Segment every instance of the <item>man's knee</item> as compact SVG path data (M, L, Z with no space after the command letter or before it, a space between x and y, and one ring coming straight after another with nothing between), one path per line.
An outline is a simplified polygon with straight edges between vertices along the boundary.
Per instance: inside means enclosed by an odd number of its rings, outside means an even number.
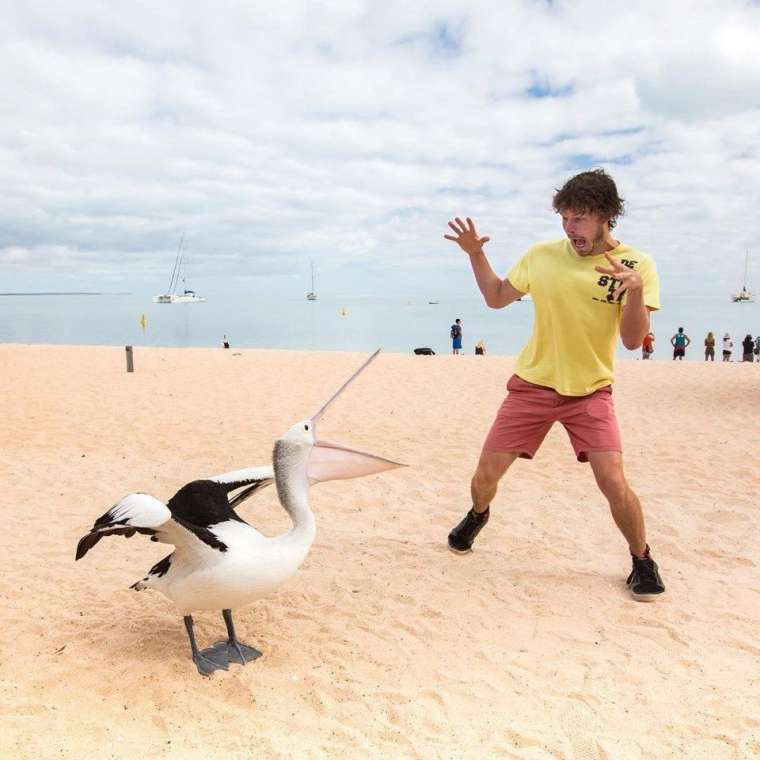
M472 485L477 489L488 489L497 485L500 477L494 470L479 465L474 474L472 480Z
M481 456L473 478L473 483L476 487L483 488L488 488L497 485L499 481L517 456L518 454L489 452L483 452Z
M597 483L601 491L609 501L619 502L625 499L628 489L628 485L622 470L615 469L596 474Z

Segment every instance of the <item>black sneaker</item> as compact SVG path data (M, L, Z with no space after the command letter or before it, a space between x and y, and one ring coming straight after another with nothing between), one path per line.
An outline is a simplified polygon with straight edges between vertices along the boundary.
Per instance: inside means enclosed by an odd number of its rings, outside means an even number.
M632 555L632 571L627 580L627 585L633 598L639 601L652 601L665 591L665 587L659 574L656 562L651 558L649 546L647 545L644 559Z
M451 531L448 537L448 546L454 553L464 554L472 551L472 545L475 538L488 521L490 512L489 507L483 513L476 513L473 507L466 515L462 521Z

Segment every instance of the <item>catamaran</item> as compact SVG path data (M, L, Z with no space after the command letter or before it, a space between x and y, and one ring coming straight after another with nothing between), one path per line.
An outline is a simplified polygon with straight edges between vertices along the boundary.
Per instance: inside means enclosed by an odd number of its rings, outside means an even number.
M749 258L749 253L747 250L745 257L744 279L742 289L737 293L733 294L732 298L733 302L754 302L754 295L748 290L747 285L748 266Z
M166 293L157 295L152 298L155 303L202 303L207 301L206 298L198 295L192 290L187 288L186 281L185 244L185 237L183 233L181 237L176 257L169 288ZM180 281L181 280L183 288L180 292L176 290Z

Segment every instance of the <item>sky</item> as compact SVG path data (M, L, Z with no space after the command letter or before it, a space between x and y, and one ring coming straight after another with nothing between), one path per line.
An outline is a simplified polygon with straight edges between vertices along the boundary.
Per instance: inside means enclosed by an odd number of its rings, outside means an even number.
M518 0L454 2L339 0L332 2L106 2L2 0L0 67L4 91L0 104L0 291L90 290L159 293L167 288L181 234L187 239L189 286L206 295L247 288L252 294L303 295L313 261L320 294L454 295L472 293L474 286L466 256L444 238L450 217L469 215L491 240L486 249L495 270L502 274L532 243L563 236L550 202L555 189L576 172L602 166L614 177L627 206L615 236L654 256L665 292L723 295L740 287L746 250L752 251L750 281L760 291L760 248L754 235L760 196L760 5L746 0L663 0L652 2Z

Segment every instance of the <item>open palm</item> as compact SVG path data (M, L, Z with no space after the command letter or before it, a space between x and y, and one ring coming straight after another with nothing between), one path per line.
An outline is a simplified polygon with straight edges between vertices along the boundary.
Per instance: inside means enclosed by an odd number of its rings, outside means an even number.
M468 217L466 219L466 224L457 216L453 221L449 221L448 226L457 234L453 235L444 235L444 238L456 242L467 254L473 254L481 252L484 244L490 240L489 236L479 237L472 219Z

